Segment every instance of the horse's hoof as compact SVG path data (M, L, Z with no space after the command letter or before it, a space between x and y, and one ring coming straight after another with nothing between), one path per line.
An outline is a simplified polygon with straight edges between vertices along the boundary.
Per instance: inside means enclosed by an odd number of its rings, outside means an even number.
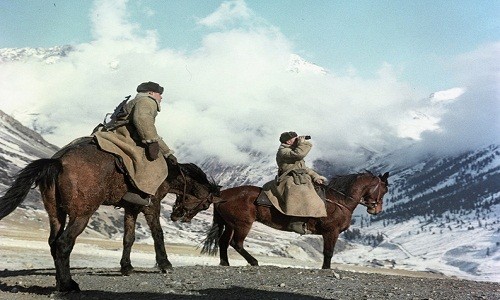
M167 273L167 270L173 270L173 269L172 265L171 265L164 267L160 267L161 274L162 273Z
M173 266L170 264L162 267L160 267L161 273L167 273L167 270L173 270Z
M134 267L130 265L129 266L125 266L120 269L120 271L123 277L124 276L128 276L132 274L133 272L134 274Z
M220 266L230 266L229 263L229 262L224 261L220 261Z
M167 270L172 270L173 268L172 264L167 260L165 260L160 263L157 263L157 267L160 269L161 273L167 273Z
M81 291L79 287L78 283L71 279L67 284L62 284L58 287L58 291L61 293L78 292L80 292Z

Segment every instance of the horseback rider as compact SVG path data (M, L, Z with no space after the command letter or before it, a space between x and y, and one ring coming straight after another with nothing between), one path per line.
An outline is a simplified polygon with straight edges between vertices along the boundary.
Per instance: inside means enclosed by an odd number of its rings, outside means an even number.
M288 131L281 134L279 139L280 145L276 155L276 160L278 167L278 176L277 180L278 190L283 191L283 196L287 202L294 195L294 189L310 190L306 194L300 192L301 196L306 195L308 199L300 199L300 201L307 201L312 198L319 198L314 189L312 182L321 185L325 183L327 179L306 166L304 159L310 151L312 147L312 143L308 141L309 136L298 136L296 132ZM289 229L302 234L309 233L305 222L299 221L293 221L297 218L292 218Z
M172 151L158 134L155 125L155 119L160 109L164 88L157 83L149 81L139 84L135 98L122 103L112 116L111 121L100 126L93 134L101 148L105 151L119 155L123 161L127 172L137 191L127 192L122 199L135 204L146 205L151 204L151 197L168 175L168 169L166 161L163 157L177 163Z

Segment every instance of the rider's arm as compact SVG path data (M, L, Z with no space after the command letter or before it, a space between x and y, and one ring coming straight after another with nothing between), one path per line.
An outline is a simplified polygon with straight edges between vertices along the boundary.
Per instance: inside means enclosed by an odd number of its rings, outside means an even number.
M162 154L169 154L174 153L170 149L158 134L155 125L155 119L157 115L157 105L156 101L147 97L145 97L137 102L134 108L132 120L141 139L143 143L148 144L146 143L158 142L161 150Z
M307 141L303 141L298 144L295 148L281 146L278 151L279 151L279 155L282 159L289 160L301 160L305 158L311 149L312 148L312 144L311 143Z

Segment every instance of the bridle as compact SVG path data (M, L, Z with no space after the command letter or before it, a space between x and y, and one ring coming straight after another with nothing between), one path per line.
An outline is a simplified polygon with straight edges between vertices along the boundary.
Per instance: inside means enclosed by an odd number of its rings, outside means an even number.
M365 201L364 197L361 197L359 203L367 207L368 208L374 208L376 207L382 202L381 197L381 193L380 184L383 183L381 179L377 176L378 181L376 186L371 190L370 189L370 194L373 194L378 188L378 192L377 197L375 202L369 202Z
M209 192L207 197L202 201L200 201L193 209L187 210L183 205L183 210L184 216L191 216L190 212L193 211L197 211L200 207L201 206L205 204L206 202L211 203L213 202L213 197L214 197L212 192ZM185 203L186 198L187 184L187 180L185 175L183 171L179 167L179 170L184 182L183 193L182 203Z
M365 200L365 197L361 196L359 200L354 199L353 197L342 192L336 189L331 188L333 191L353 201L357 202L357 204L360 204L370 209L372 209L376 207L382 202L381 197L381 193L380 184L383 183L379 176L375 176L378 180L377 185L373 188L370 190L370 194L374 193L378 188L378 194L375 202L369 202ZM334 204L342 208L349 209L348 207L342 204L332 200L326 199L326 201Z

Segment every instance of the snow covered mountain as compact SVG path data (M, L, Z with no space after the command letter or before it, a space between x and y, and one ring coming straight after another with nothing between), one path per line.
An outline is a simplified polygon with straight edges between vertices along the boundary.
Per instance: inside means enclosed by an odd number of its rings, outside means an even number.
M74 51L73 47L69 45L59 46L48 48L0 48L0 63L10 61L24 61L28 58L32 58L37 59L46 63L51 64L57 62L61 57L65 57L69 52Z
M50 157L59 148L50 144L43 139L41 135L27 128L11 117L0 110L0 187L2 191L10 184L10 179L23 167L30 162L38 158L45 157ZM38 208L42 207L40 201L35 201L37 198L37 193L33 191L29 194L28 199L23 205L32 204Z
M392 254L400 253L408 264L426 264L429 269L496 281L500 281L500 191L500 145L490 145L485 147L450 157L430 157L416 165L391 170L389 194L385 198L383 214L364 220L365 233L382 233L385 239L377 248L391 247L397 250ZM386 163L373 168L387 169L390 164ZM376 248L372 252L379 253Z
M297 73L304 72L308 72L320 74L328 74L327 70L315 64L309 62L305 60L298 55L294 54L292 54L291 56L290 54L290 59L288 69L289 71Z

